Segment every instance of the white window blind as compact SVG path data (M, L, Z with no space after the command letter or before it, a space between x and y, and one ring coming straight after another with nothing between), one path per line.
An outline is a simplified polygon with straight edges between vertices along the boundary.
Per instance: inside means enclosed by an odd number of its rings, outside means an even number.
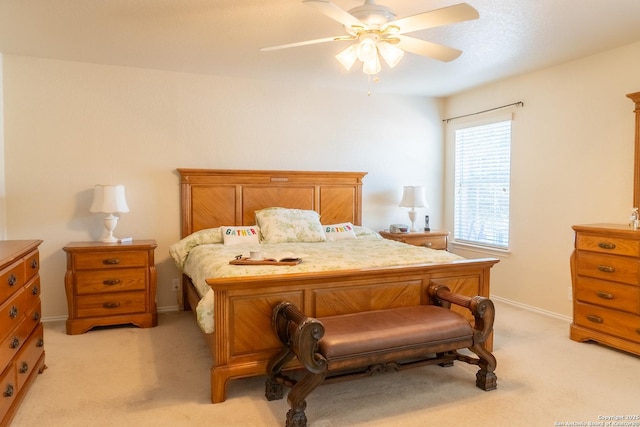
M511 136L511 120L492 123L455 130L455 187L454 210L454 240L463 243L469 243L501 249L508 249L509 243L510 166Z

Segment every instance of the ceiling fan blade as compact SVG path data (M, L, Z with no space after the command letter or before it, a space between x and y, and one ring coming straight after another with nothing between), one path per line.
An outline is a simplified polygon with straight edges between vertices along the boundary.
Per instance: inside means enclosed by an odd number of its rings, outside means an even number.
M283 49L296 47L308 45L317 44L334 41L349 40L355 40L355 37L347 36L335 36L331 37L291 43L280 45L268 47L260 48L261 51L270 51Z
M418 14L393 21L387 23L385 27L395 26L400 29L399 34L403 34L425 29L437 27L460 22L477 19L479 18L479 14L477 10L471 6L465 3L455 5Z
M365 25L358 19L333 3L323 0L303 0L303 2L313 7L320 12L340 23L347 28L350 28L354 26L365 27Z
M454 60L462 54L462 51L457 49L426 41L413 38L407 36L399 35L396 37L400 40L397 46L405 51L439 60L444 62L448 62Z

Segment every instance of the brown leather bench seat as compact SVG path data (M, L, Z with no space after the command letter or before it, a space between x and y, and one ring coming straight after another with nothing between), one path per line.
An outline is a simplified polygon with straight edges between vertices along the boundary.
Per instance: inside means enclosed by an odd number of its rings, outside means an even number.
M281 352L272 358L267 368L266 397L270 400L283 398L283 386L292 387L287 398L291 408L287 414L286 427L306 427L306 396L327 378L342 375L358 375L427 364L453 365L456 360L480 366L476 376L476 386L486 391L495 389L497 380L494 372L496 365L495 357L483 345L492 332L495 310L492 302L487 298L476 296L471 298L450 292L446 286L432 284L428 290L430 305L394 308L316 318L308 317L291 303L283 302L273 309L273 329L283 344ZM299 381L290 377L282 371L295 357L307 373ZM467 308L475 318L471 325L464 316L449 309L452 303ZM461 354L457 350L470 349L477 357Z

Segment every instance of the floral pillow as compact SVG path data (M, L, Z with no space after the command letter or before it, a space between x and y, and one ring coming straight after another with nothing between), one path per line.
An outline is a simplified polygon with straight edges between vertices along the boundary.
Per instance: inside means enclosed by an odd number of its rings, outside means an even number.
M260 229L256 226L224 226L220 228L223 239L224 245L233 245L256 244L260 244Z
M350 222L337 224L327 225L323 226L327 241L333 241L351 239L357 239L355 232L354 225Z
M312 210L291 209L275 207L260 210L255 212L256 220L261 232L263 243L309 242L318 242L327 241L320 220L320 215L316 212Z

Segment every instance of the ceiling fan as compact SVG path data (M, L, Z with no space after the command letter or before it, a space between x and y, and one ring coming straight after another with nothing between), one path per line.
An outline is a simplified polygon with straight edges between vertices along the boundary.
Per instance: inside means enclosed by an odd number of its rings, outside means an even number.
M458 4L398 19L396 14L389 7L376 4L374 0L368 0L362 5L346 11L326 0L303 0L303 2L343 25L348 34L263 48L262 51L269 51L335 41L355 41L351 45L336 55L337 59L346 70L350 70L357 59L363 62L363 72L370 75L378 73L381 69L379 55L392 68L400 62L405 51L447 62L455 59L463 52L457 49L407 36L405 34L425 29L432 28L479 18L477 10L465 3Z

